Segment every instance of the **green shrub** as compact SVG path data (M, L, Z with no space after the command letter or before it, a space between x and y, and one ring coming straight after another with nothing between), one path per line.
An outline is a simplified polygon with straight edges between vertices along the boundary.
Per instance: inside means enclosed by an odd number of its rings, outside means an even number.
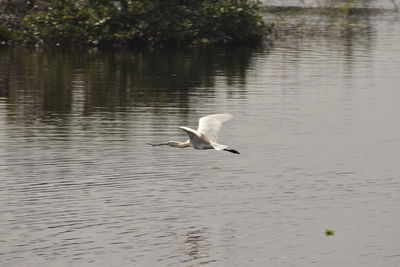
M103 0L53 0L47 10L42 11L33 9L27 13L22 22L21 39L26 40L31 43L70 44L74 43L99 45L104 44L127 44L131 43L158 44L186 44L207 42L216 43L249 42L259 41L265 33L267 28L262 19L258 14L259 8L258 3L242 0L129 0L109 1Z
M13 31L8 28L8 27L1 25L0 26L0 41L2 42L11 41L15 39L16 37Z

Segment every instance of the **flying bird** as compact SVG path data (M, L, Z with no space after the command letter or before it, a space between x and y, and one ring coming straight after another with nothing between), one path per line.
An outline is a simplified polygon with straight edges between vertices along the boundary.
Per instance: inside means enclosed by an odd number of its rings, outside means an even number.
M213 149L219 151L226 151L237 154L241 154L237 150L233 149L230 149L225 145L217 143L218 133L222 124L223 123L233 118L233 115L229 114L213 114L200 118L198 127L197 131L188 127L178 127L182 130L185 131L189 138L190 139L184 142L170 141L162 143L149 143L149 145L154 146L169 145L167 146L183 148L190 147L201 150L206 149Z

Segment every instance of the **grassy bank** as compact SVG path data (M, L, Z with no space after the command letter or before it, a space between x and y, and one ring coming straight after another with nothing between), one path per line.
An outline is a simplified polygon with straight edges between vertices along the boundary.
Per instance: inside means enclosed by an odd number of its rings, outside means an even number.
M185 45L209 43L257 43L271 31L259 14L260 8L259 4L253 1L241 0L139 0L40 0L32 1L12 0L0 2L0 10L2 14L0 18L0 41L37 45L69 45L73 44L98 46L99 45Z

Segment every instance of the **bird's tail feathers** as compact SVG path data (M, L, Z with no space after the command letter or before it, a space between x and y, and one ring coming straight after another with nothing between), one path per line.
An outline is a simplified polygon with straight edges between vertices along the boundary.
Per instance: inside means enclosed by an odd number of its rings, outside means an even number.
M225 149L228 147L225 145L220 144L213 142L211 144L214 149L218 151L220 151Z
M228 149L226 145L219 144L214 142L211 143L213 148L218 151L222 151L222 150L237 154L240 154L237 150L233 149Z

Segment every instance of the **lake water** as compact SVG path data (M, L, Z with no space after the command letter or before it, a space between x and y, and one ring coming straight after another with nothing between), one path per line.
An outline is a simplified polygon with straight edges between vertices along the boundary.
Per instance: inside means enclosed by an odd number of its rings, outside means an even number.
M359 8L374 8L391 10L396 9L398 10L400 6L399 0L259 0L264 5L270 6L289 7L299 7L297 6L306 7L337 7L343 5L349 4Z
M360 33L345 27L342 32L280 38L271 47L132 50L115 49L111 51L90 50L74 51L0 47L0 266L283 266L400 266L400 27L398 15L382 15L365 18L359 22L365 29ZM184 141L187 137L177 126L196 127L200 116L224 112L232 113L236 117L221 128L220 142L240 151L240 155L223 152L165 147L150 147L145 143L171 140ZM324 235L327 228L335 231L333 236Z

